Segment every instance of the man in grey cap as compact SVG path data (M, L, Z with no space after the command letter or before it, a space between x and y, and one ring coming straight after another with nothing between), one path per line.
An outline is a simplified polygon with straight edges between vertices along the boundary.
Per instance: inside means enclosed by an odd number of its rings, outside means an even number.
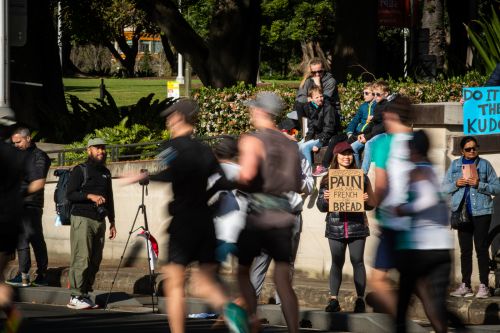
M96 308L97 306L90 298L89 294L92 290L93 284L101 262L106 228L105 220L106 216L110 222L109 233L109 239L114 239L116 235L115 219L111 173L105 166L106 156L106 142L100 138L95 138L88 141L87 148L88 158L86 162L73 168L68 182L66 195L68 200L72 203L70 239L71 247L71 255L69 279L72 295L67 306L73 309L81 309Z
M292 248L292 229L295 222L295 218L287 196L289 192L301 193L301 164L297 145L286 137L276 128L275 119L283 110L283 103L280 97L272 92L259 92L254 100L250 100L246 104L250 109L251 121L257 131L241 138L239 145L239 160L241 167L238 181L242 189L249 193L249 209L245 228L241 233L238 240L239 260L238 278L241 291L247 305L252 324L257 325L258 321L256 314L256 294L250 280L250 267L254 259L264 250L275 262L274 280L276 285L276 289L282 301L282 310L288 326L288 331L293 333L298 332L298 303L289 278L291 266Z

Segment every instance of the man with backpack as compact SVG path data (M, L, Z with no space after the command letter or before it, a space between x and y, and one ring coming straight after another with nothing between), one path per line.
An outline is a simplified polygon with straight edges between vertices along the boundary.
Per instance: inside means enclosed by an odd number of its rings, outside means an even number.
M92 287L101 262L106 228L105 221L106 216L110 222L109 239L114 239L116 235L115 219L111 173L105 166L106 156L106 142L100 138L90 139L87 145L88 158L86 162L75 167L72 171L68 182L66 195L68 200L72 203L70 240L71 246L71 258L69 276L70 286L72 293L68 307L74 309L81 309L96 308L97 306L90 298L88 293L92 291Z

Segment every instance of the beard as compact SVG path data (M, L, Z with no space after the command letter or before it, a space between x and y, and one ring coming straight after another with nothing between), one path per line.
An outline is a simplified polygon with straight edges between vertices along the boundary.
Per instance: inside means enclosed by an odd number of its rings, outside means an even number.
M88 161L91 163L98 165L105 165L107 157L107 154L104 154L102 159L99 159L94 156L90 155L88 157Z

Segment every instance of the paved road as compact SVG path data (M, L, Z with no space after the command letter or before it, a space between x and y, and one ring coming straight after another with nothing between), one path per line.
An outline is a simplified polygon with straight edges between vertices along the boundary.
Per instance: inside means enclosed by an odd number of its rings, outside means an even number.
M83 333L109 333L113 332L128 333L165 333L169 331L165 315L158 314L136 313L99 310L84 310L78 311L59 306L19 303L18 308L22 311L24 318L20 333L53 333L60 332ZM191 319L187 321L187 332L211 332L218 333L227 332L226 328L220 329L210 329L214 322L209 320ZM286 327L266 326L263 332L287 332ZM302 330L302 332L325 332L316 330ZM2 327L4 319L2 315L0 327Z

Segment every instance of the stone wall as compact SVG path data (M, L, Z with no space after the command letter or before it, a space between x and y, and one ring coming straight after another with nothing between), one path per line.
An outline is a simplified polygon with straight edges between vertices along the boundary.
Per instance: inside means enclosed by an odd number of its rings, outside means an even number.
M456 138L462 136L462 109L458 103L440 103L436 104L421 104L417 106L414 121L414 127L426 129L432 140L430 156L441 178L452 160L459 156L453 155L457 142ZM119 260L136 214L141 201L141 185L123 185L118 178L124 174L138 172L143 168L154 170L157 166L154 161L140 161L138 162L128 162L110 163L110 168L114 178L113 182L118 236L114 241L107 240L104 253L104 259L115 261ZM296 270L298 274L316 278L327 279L329 275L331 256L327 240L324 236L325 226L325 214L318 211L315 205L317 190L312 196L308 197L304 206L303 216L304 222L299 251L296 263ZM54 226L55 215L53 197L56 178L50 176L46 188L44 223L45 233L50 256L54 260L69 260L69 226L58 227ZM165 232L169 219L166 213L166 204L171 198L171 190L168 184L152 183L148 187L149 193L145 198L150 229L160 242L161 256L165 254L167 237ZM481 150L488 152L481 157L488 159L499 173L500 171L500 145L495 144L495 136L489 136L487 140L479 138ZM367 267L372 261L377 243L377 230L373 212L369 212L371 235L367 240L365 255ZM138 257L140 262L144 262L146 254L142 239L137 239L134 232L126 256ZM352 268L347 256L344 268L344 275L352 276ZM459 265L454 265L454 276L457 281L460 277ZM478 282L477 266L474 267L473 281ZM136 227L143 224L143 216L139 215ZM458 242L456 244L455 261L459 260ZM373 178L373 167L369 175Z

